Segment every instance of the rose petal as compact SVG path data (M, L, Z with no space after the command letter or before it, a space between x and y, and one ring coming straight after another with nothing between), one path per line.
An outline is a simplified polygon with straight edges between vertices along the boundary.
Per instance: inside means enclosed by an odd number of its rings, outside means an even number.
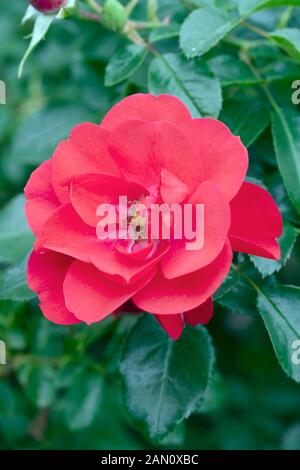
M211 319L213 315L213 302L211 297L208 299L202 304L197 307L196 308L184 313L184 320L189 324L192 326L195 326L199 324L207 324Z
M181 314L177 314L173 315L155 315L156 318L160 324L165 330L170 337L174 340L175 340L179 339L183 331L184 326L184 322L183 318Z
M109 150L117 163L122 173L128 181L134 181L140 184L153 193L157 191L160 181L160 173L162 169L167 170L183 183L187 185L189 189L189 194L197 187L202 178L202 165L200 159L196 159L196 154L191 142L185 137L184 133L173 124L165 122L159 122L151 123L143 121L127 121L117 126L111 133L109 141Z
M135 94L125 98L113 107L106 115L101 124L106 130L111 130L124 121L132 120L157 121L166 121L178 124L186 120L190 120L191 116L188 110L182 102L174 96L166 95L155 96L150 94Z
M28 223L35 235L39 235L46 221L53 213L59 205L59 202L53 190L50 179L51 163L48 159L40 165L31 175L25 187L24 191L26 199L25 210Z
M45 317L52 322L63 325L79 323L80 321L66 308L63 293L63 282L67 271L73 259L56 253L50 252L39 254L33 251L28 262L27 275L28 285L32 290L38 294L40 302L40 307Z
M191 204L204 204L204 234L203 241L204 245L198 249L187 249L188 244L193 240L182 239L172 241L169 252L165 256L162 261L162 272L167 279L172 279L196 271L212 262L219 254L223 248L226 239L230 224L230 210L229 205L220 190L214 182L203 182L197 189L188 201ZM200 236L200 230L197 230L198 235ZM201 220L201 227L203 224L203 220Z
M255 255L274 259L278 259L280 256L279 246L275 238L280 237L282 230L282 218L278 208L271 195L264 189L252 183L245 182L236 196L230 203L232 220L229 234L233 249Z
M197 152L197 156L202 162L204 169L204 179L215 181L218 185L228 200L231 200L237 193L242 184L247 171L248 163L248 155L247 150L241 142L239 137L233 136L228 127L220 121L209 118L193 119L192 121L183 123L180 127L185 133L188 138L194 145Z
M101 218L97 214L97 209L100 204L110 204L114 206L119 206L119 196L126 196L128 206L129 208L132 201L137 200L146 192L144 188L139 185L128 182L118 177L103 175L82 175L73 179L71 185L70 199L74 208L78 214L87 224L95 227Z
M156 269L153 270L132 286L123 286L114 282L102 274L92 265L78 261L74 261L68 269L64 282L63 289L67 308L74 313L76 317L88 324L102 320L125 302L135 293L149 282L155 274Z
M230 245L227 241L219 256L209 265L196 272L177 278L170 280L166 279L161 272L145 287L133 296L133 300L136 305L143 310L151 313L160 314L170 314L179 313L191 310L205 302L218 288L229 271L232 258L232 253Z

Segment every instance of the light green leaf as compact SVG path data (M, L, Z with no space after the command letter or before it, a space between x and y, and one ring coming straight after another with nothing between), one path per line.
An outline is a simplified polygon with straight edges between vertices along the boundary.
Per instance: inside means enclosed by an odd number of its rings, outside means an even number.
M269 35L276 43L279 46L287 52L291 57L299 62L300 60L300 30L293 28L287 28L279 30L273 32Z
M164 26L159 27L153 30L150 35L148 40L152 43L154 43L163 40L174 38L179 36L180 29L180 25L176 23L172 23L172 24Z
M24 121L20 125L15 132L14 141L10 153L10 159L24 164L37 165L50 158L59 142L68 137L71 129L78 123L90 120L91 114L84 108L73 104L62 106L64 105L47 108L42 108L32 114Z
M284 109L276 107L276 108L272 114L272 130L277 160L280 171L288 194L291 201L300 214L300 117L299 113L293 111L288 109Z
M0 213L0 262L5 263L15 263L22 260L30 250L32 246L34 238L27 224L24 212L24 208L25 200L23 195L19 195L14 198L4 207Z
M63 410L64 420L68 428L73 431L77 431L91 425L101 405L102 388L103 384L102 378L99 373L84 371L79 373L73 381L65 397L64 401L65 405Z
M280 260L272 260L250 255L250 258L255 266L264 278L265 277L271 275L275 272L279 271L285 265L289 258L292 252L295 242L297 238L297 233L293 226L288 223L285 223L283 229L283 233L279 240L281 251L281 256Z
M168 93L177 96L189 109L193 117L197 118L202 117L209 116L217 118L221 109L222 103L221 87L219 81L210 70L205 62L200 59L188 61L180 54L165 54L154 59L150 65L149 74L149 92L156 94Z
M200 404L204 397L212 373L214 362L214 350L207 330L202 327L187 327L178 341L171 340L151 315L147 314L139 320L132 330L123 348L120 370L124 381L126 402L130 412L135 419L145 426L152 438L160 439L172 430L174 426L190 415Z
M56 374L55 369L51 366L46 364L38 365L25 364L19 368L19 379L24 387L26 395L32 403L41 408L45 408L51 405L55 399L56 391Z
M117 51L108 64L105 71L105 86L112 86L124 80L130 76L143 62L147 55L147 49L140 45L136 44L131 44Z
M25 301L35 297L35 294L28 288L26 274L26 270L28 258L26 257L21 263L14 266L9 267L4 271L0 273L0 300L7 300L7 299L15 301Z
M35 21L33 30L30 42L28 47L19 66L18 75L19 79L22 75L24 66L26 61L34 49L41 41L44 38L52 23L55 19L57 15L45 15L41 13L37 13L35 17Z
M281 366L288 376L295 380L296 382L300 382L300 351L300 336L300 318L299 314L300 308L300 288L293 286L277 286L273 287L266 287L259 293L257 306L265 324L274 348L278 360Z

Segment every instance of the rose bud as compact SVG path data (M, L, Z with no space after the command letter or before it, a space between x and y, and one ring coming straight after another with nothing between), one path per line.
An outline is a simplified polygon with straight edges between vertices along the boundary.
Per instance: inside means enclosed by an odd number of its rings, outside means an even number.
M53 13L57 11L64 6L67 2L67 0L30 0L30 4L36 9L41 12L47 14Z

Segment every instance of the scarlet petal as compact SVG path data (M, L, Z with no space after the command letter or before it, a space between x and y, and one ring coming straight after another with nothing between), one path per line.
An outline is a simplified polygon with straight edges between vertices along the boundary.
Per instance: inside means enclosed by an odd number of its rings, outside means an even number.
M201 160L196 158L196 154L192 145L181 130L173 124L165 122L159 122L151 123L143 121L126 121L115 128L111 133L109 143L109 150L114 158L120 169L120 170L127 180L136 182L153 192L157 190L160 182L160 173L162 169L167 170L183 183L187 185L190 193L195 189L201 180L203 175Z
M132 120L157 121L166 121L178 124L186 120L190 120L191 116L188 110L182 102L174 96L166 95L155 96L150 94L136 94L127 97L117 104L108 112L103 120L101 125L108 130L111 130L124 121Z
M156 318L161 325L172 339L175 340L179 339L183 331L184 326L184 322L183 318L181 314L177 314L173 315L155 315Z
M67 203L56 210L46 223L43 230L35 245L36 250L43 248L49 249L84 261L89 261L89 254L97 248L97 241L95 229L88 226L84 223L76 213L70 203Z
M125 302L134 294L151 280L155 274L156 269L152 270L149 274L132 286L123 286L113 282L102 274L92 265L78 261L74 261L68 270L65 279L63 287L67 308L74 313L76 317L88 324L102 320Z
M213 302L211 296L207 301L197 307L196 308L184 313L184 318L186 322L192 326L195 326L199 324L207 324L211 319L213 315Z
M40 302L40 307L45 317L52 322L63 325L79 323L80 321L66 308L63 293L63 282L67 271L72 261L70 258L56 253L50 252L43 254L38 254L33 251L28 262L27 275L28 285L32 290L38 294Z
M278 208L271 195L265 189L251 183L245 181L236 197L230 203L232 219L229 234L233 249L236 251L240 251L259 256L263 256L268 258L277 259L281 256L278 244L275 238L280 237L282 230L282 218Z
M82 175L73 179L71 185L71 191L70 196L73 207L83 220L88 224L95 227L101 218L97 214L97 209L100 204L111 204L114 206L118 206L119 202L119 196L127 196L128 208L131 201L138 200L145 191L142 187L136 184L126 182L125 180L118 177L103 175L87 175Z
M79 125L73 128L70 135L70 142L91 162L95 162L97 165L100 172L106 175L120 176L120 172L113 159L107 149L107 145L109 133L100 126L92 123L87 122Z
M201 161L204 167L204 179L216 182L228 200L231 200L237 193L242 184L247 171L248 163L248 157L247 150L241 142L239 137L233 136L227 126L220 121L209 118L193 119L192 121L183 123L180 127L189 139L194 145L197 152L197 156Z
M173 240L169 251L162 260L162 269L164 276L168 279L172 279L196 271L212 262L219 254L223 248L228 232L230 224L230 209L228 203L216 184L213 182L203 182L197 189L188 201L191 204L204 204L204 220L199 220L202 228L204 223L203 244L199 249L188 250L187 247L191 240L184 239L180 240ZM200 238L200 231L198 228L197 232ZM185 220L185 227L189 221Z
M189 193L189 189L187 185L179 180L178 178L169 171L163 168L161 171L161 176L160 191L162 199L164 202L170 205L174 203L180 203L185 200Z
M151 313L164 315L189 311L200 305L208 299L218 288L229 271L232 258L232 251L229 243L227 242L219 256L209 265L196 272L170 280L166 279L161 272L144 288L139 291L133 298L134 303L141 309Z
M159 261L169 248L168 242L160 243L154 255L141 261L132 261L126 256L117 252L114 246L114 242L98 240L96 233L96 229L86 225L74 210L71 204L67 203L59 208L55 212L45 224L43 232L37 240L35 246L36 250L44 248L68 255L78 260L92 263L102 272L114 277L114 280L122 284L134 283L147 274Z
M113 276L116 281L123 284L125 283L129 284L134 283L150 271L163 257L167 252L169 248L169 244L166 242L159 243L153 256L140 260L132 259L125 255L118 252L114 247L107 244L106 242L99 245L99 249L93 251L90 255L90 261L101 271Z
M59 205L59 202L52 188L50 179L51 163L49 160L43 163L32 173L28 182L24 190L26 199L25 211L28 223L35 235L39 236L44 224L53 213Z

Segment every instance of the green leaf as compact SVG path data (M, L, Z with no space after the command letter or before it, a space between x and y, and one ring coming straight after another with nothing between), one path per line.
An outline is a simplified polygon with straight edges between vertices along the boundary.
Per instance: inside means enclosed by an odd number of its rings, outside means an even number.
M23 195L19 195L14 198L4 207L0 213L0 262L5 263L15 263L22 260L30 250L33 244L34 238L27 224L24 212L24 208L25 200Z
M130 76L143 62L147 55L147 50L143 46L136 44L131 44L119 50L112 58L109 62L106 68L105 73L105 86L112 86L124 80Z
M183 23L180 32L180 46L187 58L191 58L203 55L213 47L243 20L259 9L283 5L299 5L298 0L275 0L271 1L255 0L235 0L232 4L232 8L227 10L225 7L207 6L197 9L190 13Z
M300 115L292 110L286 109L281 109L277 107L272 114L272 130L277 160L280 171L288 194L291 201L300 215Z
M257 312L256 305L256 296L252 288L239 273L231 270L231 281L230 288L226 291L220 295L216 293L214 297L218 303L232 312L237 314L251 316L255 316Z
M14 266L9 267L4 271L0 273L0 300L4 300L23 301L29 300L35 297L35 294L28 288L26 275L27 261L27 256L21 263Z
M248 147L261 135L270 123L270 118L268 110L263 102L259 99L248 100L243 102L234 100L225 100L222 111L220 116L220 120L227 124L233 134L241 137L243 144Z
M60 141L68 137L71 129L78 123L90 120L91 114L85 108L72 104L63 106L63 105L40 109L32 114L24 121L20 125L15 132L14 141L10 153L10 158L18 162L26 164L37 165L50 158L54 152L55 148Z
M218 78L220 79L222 86L243 85L252 85L261 83L253 74L247 65L237 58L233 56L229 55L218 55L208 61L209 67Z
M239 282L240 276L233 270L230 271L230 272L222 283L221 285L214 294L213 296L213 300L217 300L228 292Z
M151 315L147 314L139 320L132 330L123 348L120 370L124 381L126 401L130 412L135 419L145 426L152 438L160 439L170 431L197 408L203 399L212 373L214 362L214 350L207 330L202 327L191 328L187 327L178 341L172 341Z
M288 53L291 57L299 62L300 60L300 31L295 28L287 28L279 30L270 33L269 35L276 43L278 45Z
M170 39L179 36L180 29L180 25L176 23L172 23L172 24L164 26L159 27L153 30L150 35L148 40L152 43L158 42L162 40Z
M180 46L185 55L190 58L201 56L213 47L229 32L239 23L240 17L235 10L230 12L218 8L210 7L203 7L192 12L183 23L180 32Z
M73 431L77 431L91 425L95 417L97 412L101 406L102 388L103 383L102 378L99 373L84 371L77 375L75 379L72 383L64 399L64 405L63 414L65 423L68 428Z
M299 314L300 308L300 288L293 286L277 286L273 287L266 287L259 293L257 306L265 324L274 348L278 360L281 366L288 376L295 380L296 382L300 382L300 372L299 355L297 349L299 350L300 330L300 318Z
M196 59L192 61L185 60L183 56L179 54L166 54L158 57L153 60L150 66L149 73L149 91L154 94L168 93L177 96L189 109L193 117L199 117L210 116L215 118L218 117L222 104L221 86L219 81L210 70L205 62L200 59Z
M24 66L26 61L32 52L45 36L56 16L57 15L45 15L41 13L37 12L36 13L34 27L29 45L27 49L19 66L18 75L19 79L22 75Z
M297 233L293 226L286 222L283 228L283 233L279 240L281 251L281 256L280 260L272 260L250 255L250 258L255 266L264 278L265 277L271 275L275 272L279 271L285 265L289 258L292 252L293 247L297 238Z
M56 374L55 369L51 366L46 364L40 365L32 365L27 364L20 368L21 374L19 378L24 386L26 395L31 402L40 408L45 408L51 405L54 401L56 393Z

